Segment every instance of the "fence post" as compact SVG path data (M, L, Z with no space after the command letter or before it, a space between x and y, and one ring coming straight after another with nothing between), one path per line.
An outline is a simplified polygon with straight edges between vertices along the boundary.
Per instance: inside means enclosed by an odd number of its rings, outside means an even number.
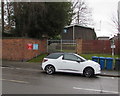
M62 38L61 41L61 53L63 51L62 48Z
M82 45L83 47L82 43L82 39L76 39L76 50L77 54L81 54L82 52Z
M48 42L49 40L47 38L47 54L48 52Z

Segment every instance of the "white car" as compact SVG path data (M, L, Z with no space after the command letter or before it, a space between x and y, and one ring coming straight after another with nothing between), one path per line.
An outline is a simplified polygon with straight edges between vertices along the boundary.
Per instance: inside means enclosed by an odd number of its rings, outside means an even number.
M74 73L78 73L82 74L87 77L91 77L97 74L100 74L101 72L100 64L98 64L98 63L91 60L87 60L80 56L74 53L51 53L51 54L44 58L42 64L42 69L45 70L46 73L50 75L51 74L53 74L55 72L65 72Z

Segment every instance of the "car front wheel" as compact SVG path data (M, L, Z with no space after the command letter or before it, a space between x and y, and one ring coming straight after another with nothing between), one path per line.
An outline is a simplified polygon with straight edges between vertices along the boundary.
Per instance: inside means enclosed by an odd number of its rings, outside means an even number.
M86 68L83 73L84 76L87 77L92 77L94 74L94 70L91 68Z
M46 66L45 70L47 74L51 75L52 74L55 72L55 68L51 65L47 65L49 66Z

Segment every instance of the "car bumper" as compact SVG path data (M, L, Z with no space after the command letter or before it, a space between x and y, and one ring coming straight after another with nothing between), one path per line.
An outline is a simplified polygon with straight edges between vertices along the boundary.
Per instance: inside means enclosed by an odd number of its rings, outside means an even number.
M97 75L101 74L101 71L99 71L95 73L96 75L99 74Z
M101 74L101 68L100 67L96 69L98 70L95 71L95 74Z

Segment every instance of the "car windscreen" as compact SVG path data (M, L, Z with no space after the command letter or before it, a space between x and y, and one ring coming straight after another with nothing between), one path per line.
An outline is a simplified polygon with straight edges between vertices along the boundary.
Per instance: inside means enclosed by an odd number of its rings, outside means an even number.
M64 54L61 53L53 53L49 55L45 58L57 59L58 58L62 55Z
M86 59L82 57L81 56L76 54L76 56L80 57L82 60L82 61L86 61Z

